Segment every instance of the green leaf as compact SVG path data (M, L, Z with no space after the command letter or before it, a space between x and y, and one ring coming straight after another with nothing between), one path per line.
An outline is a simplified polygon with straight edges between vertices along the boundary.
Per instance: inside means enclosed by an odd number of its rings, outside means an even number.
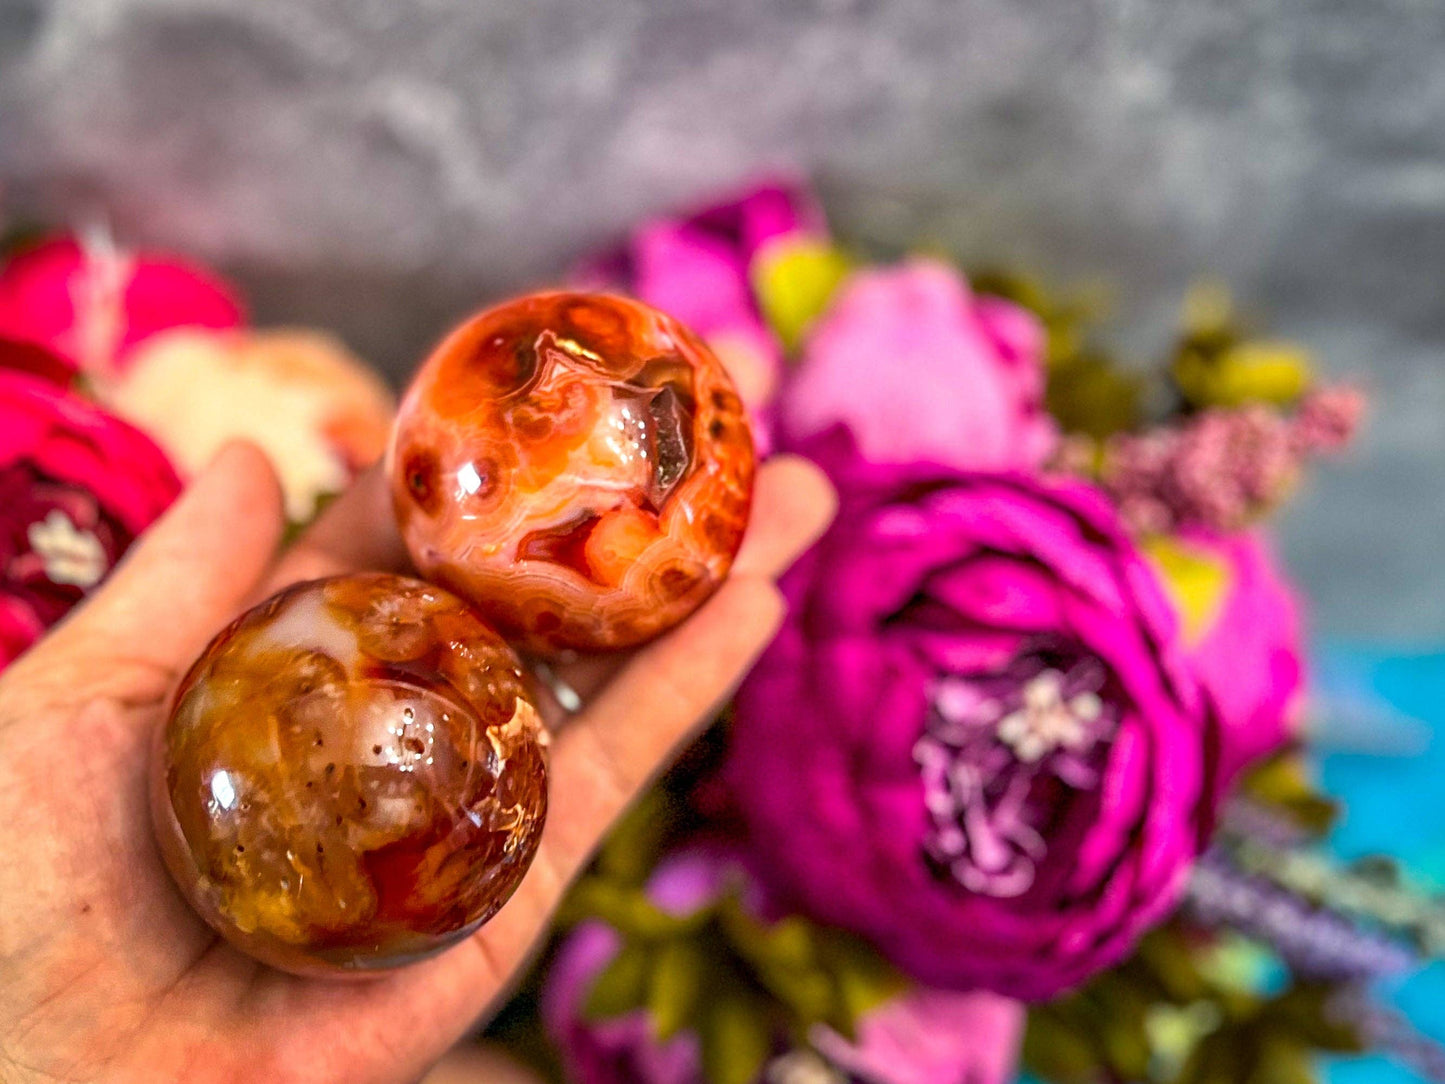
M1054 1084L1087 1084L1104 1079L1105 1068L1090 1034L1046 1005L1029 1012L1021 1053L1022 1062L1031 1073Z
M1276 1035L1266 1035L1260 1041L1252 1070L1245 1080L1245 1084L1316 1084L1317 1075L1311 1051L1304 1045Z
M900 995L908 988L908 981L869 944L861 939L834 931L829 931L821 946L825 969L832 975L837 1002L835 1013L828 1023L847 1038L853 1038L857 1020L883 1003Z
M621 886L595 877L588 877L573 888L564 904L561 917L565 924L598 917L630 938L657 940L694 933L710 920L710 912L706 908L685 916L674 916L660 909L648 899L642 888Z
M1150 1053L1149 1064L1157 1074L1161 1068L1175 1074L1183 1065L1198 1044L1222 1023L1222 1013L1219 1004L1206 1000L1201 1000L1187 1006L1179 1006L1167 1003L1156 1003L1150 1007L1145 1024Z
M795 967L811 967L816 965L816 950L813 925L800 916L789 916L771 924L763 922L747 912L736 895L730 895L719 902L717 910L718 918L731 941L743 957L756 966Z
M1317 1049L1337 1053L1361 1053L1365 1048L1365 1041L1351 1020L1343 1019L1332 1010L1331 1001L1339 991L1330 985L1307 984L1293 987L1266 1005L1260 1013L1261 1024Z
M1168 924L1153 931L1143 939L1136 951L1134 962L1157 986L1157 996L1176 1005L1190 1004L1206 996L1209 985L1199 966L1199 949L1191 944L1182 934L1177 924Z
M770 926L749 914L734 894L721 901L718 908L718 918L731 949L752 972L757 981L788 1008L803 1032L809 1024L830 1018L834 1003L833 984L821 967L817 956L815 940L816 927L800 916L790 916Z
M774 1031L766 1002L738 983L710 991L699 1029L703 1073L709 1084L751 1084L759 1075L773 1047Z
M1142 416L1144 381L1140 375L1120 369L1102 357L1085 355L1066 366L1051 371L1046 391L1046 406L1065 431L1101 440L1115 433L1135 428Z
M656 950L648 986L647 1003L658 1042L665 1042L697 1017L705 985L710 978L708 954L699 941L676 939L665 943Z
M1096 1039L1096 1044L1112 1074L1121 1079L1140 1079L1147 1072L1150 1052L1146 1023L1148 1003L1138 983L1132 981L1123 968L1104 973L1080 994L1079 1004Z
M610 830L597 858L597 872L605 878L625 885L642 886L651 873L674 815L668 796L661 789L653 787L646 791L618 823Z
M583 1017L594 1020L608 1019L623 1015L647 1004L653 953L651 946L639 943L625 944L609 964L596 978L583 1005Z
M1252 1039L1245 1030L1235 1027L1226 1027L1218 1030L1198 1043L1177 1077L1175 1084L1242 1084L1250 1075L1249 1070L1255 1059Z
M1247 339L1226 285L1208 280L1194 283L1185 298L1183 330L1170 367L1174 383L1187 403L1196 408L1236 408L1252 402L1285 406L1298 400L1314 381L1310 354L1295 343Z
M800 235L777 240L765 247L754 260L751 270L752 285L764 317L788 352L796 350L811 325L827 308L837 290L852 268L852 262L841 250L822 239Z
M1241 792L1283 813L1302 829L1320 835L1326 833L1338 817L1338 806L1324 795L1314 783L1311 768L1302 756L1288 752L1268 758L1250 770L1242 781Z

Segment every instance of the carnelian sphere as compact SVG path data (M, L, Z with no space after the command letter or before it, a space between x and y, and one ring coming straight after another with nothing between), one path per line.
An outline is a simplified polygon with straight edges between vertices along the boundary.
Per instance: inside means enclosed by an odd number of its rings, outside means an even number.
M516 643L540 654L617 649L647 641L685 618L721 584L739 547L750 509L754 459L744 408L722 364L684 325L643 303L613 296L558 292L525 296L480 313L452 332L421 367L400 408L389 456L395 510L411 556L423 574L461 593Z
M301 974L345 973L400 965L436 952L468 934L498 910L518 885L536 851L546 809L545 733L515 654L463 601L433 585L392 575L366 574L316 581L289 588L240 617L215 638L184 678L152 761L152 807L159 845L172 875L194 908L235 946L275 967Z

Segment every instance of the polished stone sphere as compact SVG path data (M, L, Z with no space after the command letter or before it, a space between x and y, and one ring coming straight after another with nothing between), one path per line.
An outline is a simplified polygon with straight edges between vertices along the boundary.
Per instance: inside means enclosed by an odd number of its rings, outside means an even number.
M180 889L203 918L238 948L276 967L302 974L355 972L404 964L442 949L476 929L509 899L535 854L546 812L546 735L515 654L464 602L434 585L380 573L319 580L289 588L243 615L216 637L184 678L151 763L153 816L162 854Z
M545 292L510 301L472 317L450 334L423 365L401 404L389 456L394 505L410 554L423 575L462 594L517 645L541 654L626 648L648 640L683 620L721 584L736 553L748 520L754 467L753 448L743 406L724 368L705 344L679 322L640 302L606 295Z

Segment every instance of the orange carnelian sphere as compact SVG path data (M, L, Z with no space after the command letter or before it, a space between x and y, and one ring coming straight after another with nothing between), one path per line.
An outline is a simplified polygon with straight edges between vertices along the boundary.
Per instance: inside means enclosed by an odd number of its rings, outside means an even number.
M720 362L697 337L677 321L637 301L602 295L545 292L482 311L455 330L423 365L401 405L390 452L393 498L403 536L421 573L463 594L514 641L536 652L625 648L648 640L684 619L718 587L731 565L748 519L754 465L751 439L741 402Z
M276 967L302 974L355 972L404 964L444 948L480 925L508 900L535 854L546 811L545 733L514 653L458 598L435 586L391 575L367 574L317 581L288 589L239 618L213 641L185 677L152 761L152 806L158 841L170 872L194 908L235 946Z

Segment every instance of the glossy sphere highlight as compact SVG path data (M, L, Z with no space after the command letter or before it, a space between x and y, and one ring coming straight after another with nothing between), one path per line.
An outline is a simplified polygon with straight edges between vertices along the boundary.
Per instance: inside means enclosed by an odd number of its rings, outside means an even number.
M400 577L372 574L318 581L290 588L245 614L215 639L185 677L152 764L152 805L158 840L170 871L196 910L234 945L272 965L298 973L342 972L399 965L432 953L461 938L491 916L515 890L535 853L546 809L545 735L513 652L463 602L442 589Z
M452 333L422 367L403 402L394 433L390 459L395 508L412 557L423 573L466 596L510 638L534 651L615 649L642 643L682 620L716 589L731 565L748 519L754 463L751 439L740 400L719 361L701 341L677 321L639 302L603 295L552 293L527 296L479 314Z

